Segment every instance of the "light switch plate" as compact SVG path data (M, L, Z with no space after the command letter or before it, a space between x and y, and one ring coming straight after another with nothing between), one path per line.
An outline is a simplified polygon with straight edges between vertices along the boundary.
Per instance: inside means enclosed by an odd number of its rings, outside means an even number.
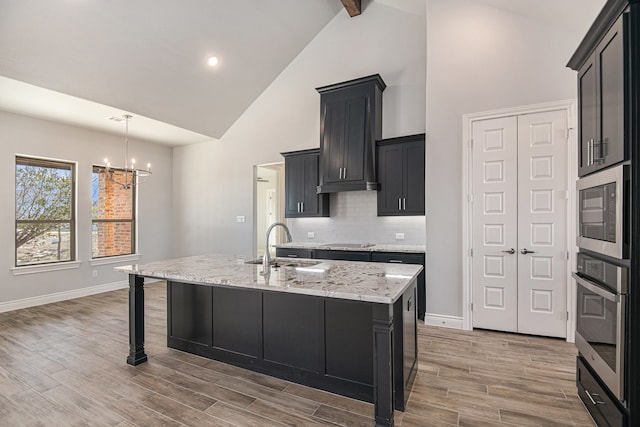
M307 235L307 237L311 239L315 238L315 233L313 232L308 232Z
M404 240L405 236L404 233L395 233L395 239L398 240Z
M240 223L244 223L246 219L245 216L236 216L236 222Z

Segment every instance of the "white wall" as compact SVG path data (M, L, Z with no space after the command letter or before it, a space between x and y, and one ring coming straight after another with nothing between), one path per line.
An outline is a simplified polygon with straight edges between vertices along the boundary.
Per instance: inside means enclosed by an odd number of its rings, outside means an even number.
M463 199L461 178L462 174L462 115L467 113L576 98L576 73L564 67L591 22L584 22L584 31L570 31L546 25L525 17L493 8L472 0L428 0L427 9L427 166L427 274L427 312L453 316L462 316L462 264L464 257L461 240L462 220L461 214Z
M1 217L0 225L0 277L0 304L13 301L84 289L127 280L127 276L113 271L113 265L95 266L88 265L91 255L91 196L92 164L102 164L105 157L109 158L115 166L123 166L124 156L124 141L123 137L0 111L0 145L2 154L0 158L0 181L4 183L0 188ZM77 258L81 263L78 269L14 276L11 269L14 265L15 217L14 213L15 199L15 153L77 162ZM171 148L136 140L130 138L130 155L143 163L152 162L154 172L151 178L140 187L138 211L139 217L138 244L142 262L171 257L170 229L172 224L171 210L172 152ZM98 270L98 278L92 278L92 270ZM129 126L136 126L133 120Z
M185 255L210 252L250 254L252 246L253 165L281 161L280 152L319 147L320 99L316 87L379 73L388 85L383 95L383 138L425 132L425 20L422 0L393 2L371 1L363 14L350 19L343 9L336 16L262 94L220 140L176 148L174 152L174 216L174 255ZM245 215L247 223L235 223L236 215ZM356 228L357 240L365 231ZM365 240L376 239L374 234ZM342 241L351 239L342 235ZM394 3L403 8L393 7Z

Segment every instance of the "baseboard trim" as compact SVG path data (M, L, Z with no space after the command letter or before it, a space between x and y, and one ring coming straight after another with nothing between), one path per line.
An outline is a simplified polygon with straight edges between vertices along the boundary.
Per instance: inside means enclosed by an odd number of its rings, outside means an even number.
M128 288L129 284L126 280L84 288L45 295L27 298L0 303L0 313L26 308L67 300L93 295L120 289Z
M463 318L458 316L453 316L437 314L433 314L425 313L425 324L431 326L436 326L463 330Z

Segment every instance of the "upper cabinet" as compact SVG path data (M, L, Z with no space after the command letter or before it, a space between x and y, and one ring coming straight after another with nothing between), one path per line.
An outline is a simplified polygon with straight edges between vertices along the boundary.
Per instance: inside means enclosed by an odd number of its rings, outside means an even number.
M343 191L368 190L377 190L377 185L375 166L375 141L381 137L382 123L382 92L387 86L378 74L371 76L323 87L317 89L321 96L320 149L320 181L317 189L318 193L327 193Z
M398 216L425 215L425 133L408 136L382 140L377 142L377 152L378 174L380 189L378 196L378 216Z
M576 65L578 73L578 93L579 151L578 156L579 176L583 176L625 160L628 156L625 127L625 108L626 104L625 89L625 38L627 23L627 14L622 14L615 22L600 41L592 48L590 54L580 65L570 62L569 66Z
M285 217L289 218L304 217L316 217L329 216L329 194L317 194L316 190L318 183L319 149L312 149L285 153L281 153L285 159Z

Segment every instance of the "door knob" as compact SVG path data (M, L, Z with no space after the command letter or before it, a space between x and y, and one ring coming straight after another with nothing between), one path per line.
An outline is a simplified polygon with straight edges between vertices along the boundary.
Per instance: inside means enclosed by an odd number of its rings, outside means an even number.
M509 249L511 250L503 250L502 252L504 253L513 254L515 253L515 249L513 248Z
M522 253L520 254L527 255L525 254L535 253L535 251L531 251L525 248L523 248L520 252Z

